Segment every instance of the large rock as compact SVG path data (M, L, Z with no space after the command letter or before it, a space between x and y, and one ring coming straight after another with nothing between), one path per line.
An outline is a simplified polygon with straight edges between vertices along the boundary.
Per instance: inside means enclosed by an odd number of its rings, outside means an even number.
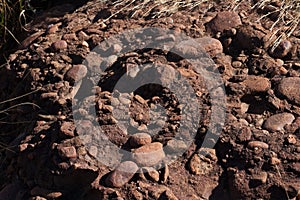
M282 79L282 80L278 86L278 92L292 102L297 104L300 105L300 78L298 77L289 77Z
M122 163L113 171L113 172L109 174L105 181L106 184L110 187L121 187L130 181L130 180L138 170L138 167L134 162L130 161L126 161Z

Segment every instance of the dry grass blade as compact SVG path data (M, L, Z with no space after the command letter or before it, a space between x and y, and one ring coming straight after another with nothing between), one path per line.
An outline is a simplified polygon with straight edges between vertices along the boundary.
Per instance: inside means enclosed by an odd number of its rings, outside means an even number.
M14 108L19 107L17 106L31 105L40 109L41 108L37 105L33 103L27 102L23 103L22 103L14 105L6 109L0 111L0 114L4 114L9 111L13 109Z
M143 17L149 16L151 12L151 18L158 18L171 15L178 11L183 9L190 10L194 9L194 8L210 1L206 0L156 0L152 1L148 0L119 0L112 3L116 7L121 7L121 10L126 10L127 5L134 5L133 8L130 8L131 13L130 17L132 17L139 11L143 11ZM159 6L159 9L155 9L158 8Z
M275 27L280 27L274 32L273 37L271 37L272 40L276 34L276 38L277 37L273 43L271 48L273 50L278 46L281 41L285 39L290 37L293 33L300 25L300 0L285 0L278 2L280 6L277 6L275 10L269 12L262 16L258 21L262 19L272 15L273 14L277 14L277 18L274 22L270 29L272 31L273 31ZM267 6L275 2L271 0L260 0L252 7L254 8L263 9ZM283 28L285 26L288 28Z

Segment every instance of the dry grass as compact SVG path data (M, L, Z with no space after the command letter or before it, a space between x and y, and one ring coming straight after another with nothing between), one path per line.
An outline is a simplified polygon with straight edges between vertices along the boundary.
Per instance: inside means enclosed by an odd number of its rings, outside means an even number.
M202 5L205 3L211 4L214 1L206 0L118 0L113 3L113 5L117 7L117 6L122 7L122 9L118 11L126 10L127 7L133 5L133 9L132 7L130 8L131 12L130 17L134 17L137 12L142 11L143 11L143 17L147 17L147 16L151 15L151 18L156 18L168 16L180 10L191 10L198 6Z
M274 41L272 46L272 50L274 50L283 39L286 39L290 37L297 28L299 29L300 23L300 0L281 0L283 1L278 1L278 5L276 6L272 6L273 10L271 10L261 17L258 21L264 18L274 15L276 16L276 19L270 29L272 32L273 30L273 36L269 39ZM274 4L274 0L259 0L253 7L253 8L264 9L268 6Z
M104 22L108 20L117 14L123 11L130 13L130 17L134 17L138 13L142 12L144 17L158 18L168 16L180 10L191 10L195 8L200 5L207 4L207 10L211 7L215 1L207 0L118 0L112 3L117 8L119 8L117 12L112 14L109 18L107 18ZM276 9L265 14L258 20L265 19L273 14L277 14L277 18L270 29L273 33L273 36L269 39L274 42L270 45L274 48L284 39L289 38L298 27L299 29L300 13L300 0L284 0L278 1L280 6L274 7ZM253 9L263 9L267 6L274 4L275 0L258 0L252 8ZM240 0L235 0L228 3L233 4L237 7L243 2Z

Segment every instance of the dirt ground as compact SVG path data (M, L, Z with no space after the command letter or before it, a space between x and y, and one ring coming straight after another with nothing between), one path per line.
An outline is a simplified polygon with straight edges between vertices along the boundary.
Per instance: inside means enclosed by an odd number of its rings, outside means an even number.
M163 8L157 6L145 15L146 7L133 15L135 3L122 10L123 5L114 5L97 1L91 1L76 7L68 3L51 8L35 19L29 26L31 32L0 70L0 115L1 119L0 140L0 200L55 199L120 199L214 200L225 199L236 200L245 199L300 200L300 31L298 26L290 37L282 41L275 49L271 49L273 31L269 30L276 19L274 15L259 20L269 9L280 5L276 2L263 9L252 9L253 2L243 1L237 6L233 2L215 3L210 6L206 2L192 10L182 9L171 15L154 18L154 13ZM118 80L125 75L131 80L139 74L146 73L147 67L135 68L135 66L146 66L150 63L158 69L151 77L143 76L141 80L157 80L163 82L171 82L179 77L187 81L193 90L196 101L191 101L189 96L179 97L170 89L156 84L149 84L130 92L130 84L115 91ZM214 92L220 92L215 88L211 89L206 76L197 71L189 59L202 54L201 60L209 58L213 64L205 67L219 76L222 82L220 97L224 91L224 104L214 109ZM206 53L190 45L175 44L171 51L154 48L141 48L145 44L140 40L173 43L181 33L194 40ZM117 42L112 44L102 42L128 30L138 30L147 27L158 28L144 30L132 38L124 38L130 47L137 45L135 50L116 56L119 52L126 51L126 46ZM108 163L121 159L121 165L108 165L98 157L103 155ZM186 85L180 82L176 89L183 91L187 90ZM119 158L119 148L131 154ZM212 121L217 121L222 126L210 128ZM100 136L97 127L101 127L105 136ZM187 113L187 120L182 123L183 113ZM101 53L93 53L99 44ZM214 112L220 113L217 119L212 117ZM180 103L180 98L187 100L186 104ZM129 103L128 111L123 107ZM285 26L279 23L277 27ZM194 126L196 131L191 133ZM160 32L155 30L169 30Z

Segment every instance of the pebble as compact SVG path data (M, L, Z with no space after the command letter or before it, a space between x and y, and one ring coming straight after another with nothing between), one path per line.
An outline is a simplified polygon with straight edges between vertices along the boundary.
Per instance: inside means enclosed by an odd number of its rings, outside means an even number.
M150 135L146 133L137 133L133 135L129 138L129 140L131 147L135 148L138 147L151 143L152 140Z
M56 33L59 29L58 26L58 24L50 26L49 27L47 30L47 33L50 34Z
M288 100L298 105L300 105L300 78L298 77L289 77L287 78L283 78L278 86L278 91L281 95L285 96Z
M300 162L295 162L297 163L293 163L291 166L291 167L293 170L294 171L298 173L300 173Z
M61 40L57 41L53 43L52 42L51 48L52 46L53 50L57 51L67 49L68 45L66 41L64 40Z
M151 167L143 167L142 170L146 176L148 178L153 181L158 182L160 177L160 175L158 171Z
M270 162L270 164L274 166L280 164L281 162L281 160L275 157L271 157Z
M77 37L75 33L69 33L71 34L67 34L63 35L62 39L65 40L77 40Z
M168 178L170 173L168 165L164 165L166 166L163 168L162 167L161 174L161 182L164 183L166 182Z
M200 45L211 57L215 57L217 55L222 53L223 52L223 48L222 43L218 40L214 38L208 37L204 37L196 40Z
M288 125L292 123L295 119L294 115L290 113L279 113L281 114L277 114L273 115L264 121L263 128L271 132L280 131L282 131L285 125Z
M145 166L153 166L157 164L163 159L165 158L165 154L163 150L163 146L162 144L158 142L154 142L154 143L147 144L138 148L134 150L133 149L133 154L132 156L138 165Z
M248 148L253 149L257 148L268 149L269 147L269 145L264 142L258 141L252 141L248 143Z
M248 127L243 127L239 132L238 137L237 135L238 140L242 142L249 141L251 139L252 133L250 128Z
M259 184L265 184L267 182L267 178L268 176L267 172L259 172L261 173L256 173L252 175L251 180L254 181Z
M187 150L187 146L184 141L180 140L173 139L168 141L166 146L165 147L167 153L170 154L180 153L184 153L185 150Z
M268 78L261 77L257 76L248 76L246 80L243 81L243 82L248 89L249 89L251 93L265 92L271 88L271 84Z
M290 144L296 144L297 142L297 136L295 135L289 134L286 139L289 145Z
M106 184L110 187L121 187L130 181L138 169L138 167L134 162L130 161L126 161L122 163L113 171L113 172L109 174L105 181Z
M66 158L75 158L77 157L77 153L75 148L74 146L68 147L64 147L58 146L57 149L58 147L58 152L61 157Z
M179 199L175 196L171 190L166 190L166 191L162 193L159 199L170 200L177 200Z
M226 30L229 30L238 26L242 24L240 17L237 12L225 11L223 12L219 12L216 16L216 17L211 20L207 25L210 30L215 33L220 32L222 32Z
M284 40L279 43L279 44L274 50L270 52L271 56L275 57L276 58L282 58L286 56L291 50L292 49L292 45L290 41L286 40Z
M40 196L50 199L56 199L62 196L62 193L60 192L53 192L49 190L48 190L37 186L33 188L30 192L31 195L34 196Z
M65 76L66 80L67 80L71 82L77 82L84 78L86 76L87 72L87 67L85 65L79 64L80 65L75 65L67 72Z
M63 122L60 128L60 131L66 136L74 137L74 135L75 125L71 122Z
M205 160L200 159L199 155L195 153L188 164L189 169L192 174L199 175L201 174L202 175L209 173L212 169L213 168L212 164L208 162L209 161L205 159Z

